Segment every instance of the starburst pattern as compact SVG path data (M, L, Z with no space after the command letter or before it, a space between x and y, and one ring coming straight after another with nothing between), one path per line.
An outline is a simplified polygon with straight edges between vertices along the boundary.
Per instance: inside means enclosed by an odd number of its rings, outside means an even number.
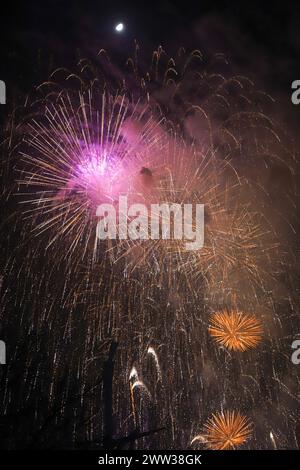
M237 311L227 311L225 310L214 313L210 318L211 326L209 326L209 332L216 341L227 348L236 351L244 351L257 345L261 340L263 330L261 322L253 315L244 313Z
M213 414L212 418L210 418L204 426L204 432L202 436L205 440L207 448L215 450L221 450L234 449L243 444L243 443L250 438L252 425L248 418L235 411L226 411L225 413ZM192 441L198 440L196 437Z

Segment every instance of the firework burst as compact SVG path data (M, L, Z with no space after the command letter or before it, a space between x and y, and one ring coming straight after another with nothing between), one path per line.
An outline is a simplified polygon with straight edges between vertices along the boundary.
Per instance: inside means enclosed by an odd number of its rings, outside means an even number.
M201 441L206 443L206 447L213 450L222 450L235 449L240 446L250 438L251 434L252 425L249 420L249 419L237 412L233 411L225 411L227 412L212 415L212 418L208 419L207 423L204 425L204 429L202 434L194 438L191 442Z
M229 190L222 187L221 179L229 163L216 160L212 149L187 145L175 130L163 124L164 119L160 116L155 117L149 104L134 103L124 95L112 95L103 90L92 88L73 97L67 92L61 93L57 99L46 103L42 115L29 122L24 148L21 152L22 162L20 184L25 190L22 199L25 217L29 219L33 234L45 236L47 250L55 243L65 245L64 258L81 260L95 249L96 208L101 202L115 204L120 195L126 195L128 202L143 203L148 206L152 203L206 204L210 217L219 212L226 212L227 208L220 205L228 199ZM176 267L190 262L183 243L172 238L170 243L165 240L131 243L110 243L104 248L116 259L125 258L135 266L149 260L154 253L157 259L165 259L166 253L172 253Z
M216 342L224 346L229 349L236 351L244 351L257 345L261 340L263 330L261 322L252 314L247 314L237 311L228 311L224 310L213 314L210 319L209 332Z
M161 125L159 119L154 122L149 114L149 107L130 102L124 95L111 95L105 89L98 94L90 88L86 93L81 92L75 96L66 91L54 100L46 102L40 115L28 123L28 131L25 148L21 151L23 166L21 173L20 183L26 192L21 203L28 207L24 212L36 235L47 234L47 249L55 242L64 243L66 256L73 258L77 248L81 253L81 259L95 239L96 209L99 204L108 202L114 204L120 194L126 194L137 202L148 189L141 172L143 165L149 165L151 156L162 153L159 131L154 127Z

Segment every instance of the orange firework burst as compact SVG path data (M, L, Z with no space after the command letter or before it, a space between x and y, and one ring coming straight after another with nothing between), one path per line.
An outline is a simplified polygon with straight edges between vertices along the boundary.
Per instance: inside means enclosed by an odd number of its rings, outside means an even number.
M202 436L205 440L207 448L215 450L221 450L234 449L244 443L250 437L252 425L248 418L235 411L228 411L224 413L213 414L212 418L210 418L204 426L204 432ZM192 441L198 440L196 437Z
M215 339L219 343L229 349L237 351L244 351L257 345L261 339L263 330L261 322L252 314L247 314L237 311L228 311L220 311L213 314L210 319L211 325L209 328L209 332Z

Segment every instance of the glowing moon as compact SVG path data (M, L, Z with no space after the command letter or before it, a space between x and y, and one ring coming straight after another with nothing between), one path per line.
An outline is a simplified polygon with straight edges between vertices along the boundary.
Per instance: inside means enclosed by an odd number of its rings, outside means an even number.
M115 30L118 32L122 32L124 29L124 25L123 23L119 23L115 26Z

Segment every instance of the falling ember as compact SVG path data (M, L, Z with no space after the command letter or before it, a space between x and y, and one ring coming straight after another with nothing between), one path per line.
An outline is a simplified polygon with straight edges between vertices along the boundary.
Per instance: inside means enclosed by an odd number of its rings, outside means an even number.
M200 435L195 436L192 440L191 443L192 444L196 442L206 443L207 442L205 437L204 436L200 434Z
M129 375L129 380L134 379L138 380L138 373L135 367L132 367L132 368Z
M228 412L217 414L213 414L212 418L210 418L204 426L204 429L201 438L205 439L207 448L214 450L221 450L234 449L241 445L250 438L252 425L246 417L235 411L226 411ZM201 440L196 437L191 441Z
M136 368L133 366L131 370L129 375L130 387L130 397L132 413L134 425L136 427L137 422L136 417L136 412L134 395L133 386L131 382L132 379L138 380L138 374Z
M214 313L210 318L209 332L216 342L231 350L238 351L244 351L257 345L261 340L263 330L261 322L253 315L237 311L227 311L225 310Z
M270 435L270 439L275 450L277 450L277 447L275 439L273 434L271 430Z
M147 353L152 355L154 359L158 376L159 380L162 380L162 376L160 367L157 355L153 347L150 346L147 351Z

